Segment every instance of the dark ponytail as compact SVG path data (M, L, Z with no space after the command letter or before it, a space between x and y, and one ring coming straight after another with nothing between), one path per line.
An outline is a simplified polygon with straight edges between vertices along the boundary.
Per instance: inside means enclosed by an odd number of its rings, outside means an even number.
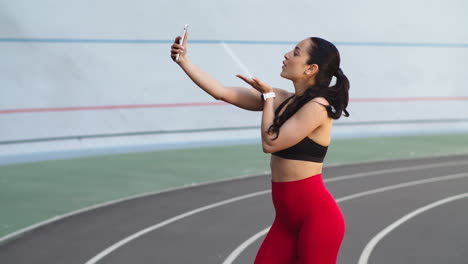
M328 88L329 92L333 94L333 98L327 99L330 103L336 110L336 115L328 115L334 119L339 119L343 114L345 117L349 117L349 113L346 109L348 104L349 98L349 92L350 84L348 78L344 74L339 67L334 75L336 78L336 84L333 86ZM332 99L334 99L332 104Z
M346 109L348 104L350 84L348 79L344 74L340 67L340 56L338 50L332 43L320 38L311 37L311 47L309 51L309 59L306 64L317 64L319 68L316 78L316 82L314 86L310 87L300 96L295 98L292 103L288 105L284 112L279 116L280 108L295 96L290 98L277 108L274 120L268 131L271 133L276 133L276 139L279 135L279 131L281 126L304 105L308 102L317 97L323 97L328 101L330 105L326 107L329 118L338 119L343 115L348 118L349 114ZM329 86L334 75L336 78L336 82L334 86Z

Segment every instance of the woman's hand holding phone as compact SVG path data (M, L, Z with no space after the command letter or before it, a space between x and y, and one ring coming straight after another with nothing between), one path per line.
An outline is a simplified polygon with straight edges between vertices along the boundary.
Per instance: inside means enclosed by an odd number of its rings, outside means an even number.
M178 36L175 40L174 43L171 47L171 57L173 61L179 64L184 60L187 53L187 42L188 34L187 30L188 28L188 24L186 24L183 31L182 36Z

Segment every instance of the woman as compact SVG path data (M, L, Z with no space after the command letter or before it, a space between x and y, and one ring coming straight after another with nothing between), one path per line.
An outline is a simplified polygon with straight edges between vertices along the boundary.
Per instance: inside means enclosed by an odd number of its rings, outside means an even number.
M273 224L258 252L255 260L255 264L282 264L297 263L330 264L335 263L345 232L345 223L342 213L334 199L325 186L322 177L323 160L331 140L332 121L342 115L349 116L347 111L349 82L339 67L340 61L339 52L333 44L323 39L314 37L303 40L291 51L285 54L281 76L292 81L295 89L294 93L272 87L259 79L236 75L255 89L236 87L225 87L187 59L187 36L181 46L178 44L181 37L177 37L171 49L171 57L199 87L215 98L248 110L263 111L261 127L262 146L265 153L271 153L272 198L276 214ZM337 77L335 85L329 86L333 76ZM177 53L181 59L176 60Z

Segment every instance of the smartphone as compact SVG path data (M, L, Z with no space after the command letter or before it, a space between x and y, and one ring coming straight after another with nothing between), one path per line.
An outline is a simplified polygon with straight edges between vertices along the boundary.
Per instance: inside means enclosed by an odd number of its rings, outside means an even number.
M189 24L185 24L182 35L182 37L179 42L179 44L181 44L182 45L184 41L186 32L187 32ZM177 54L176 59L177 62L179 59L180 54Z

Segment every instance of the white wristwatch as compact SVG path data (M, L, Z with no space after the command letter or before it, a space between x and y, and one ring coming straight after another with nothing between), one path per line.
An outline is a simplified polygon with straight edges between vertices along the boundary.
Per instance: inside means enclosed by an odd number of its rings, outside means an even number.
M270 93L263 93L262 96L263 94L263 99L265 100L269 98L275 98L276 96L277 95L273 92L268 92Z

